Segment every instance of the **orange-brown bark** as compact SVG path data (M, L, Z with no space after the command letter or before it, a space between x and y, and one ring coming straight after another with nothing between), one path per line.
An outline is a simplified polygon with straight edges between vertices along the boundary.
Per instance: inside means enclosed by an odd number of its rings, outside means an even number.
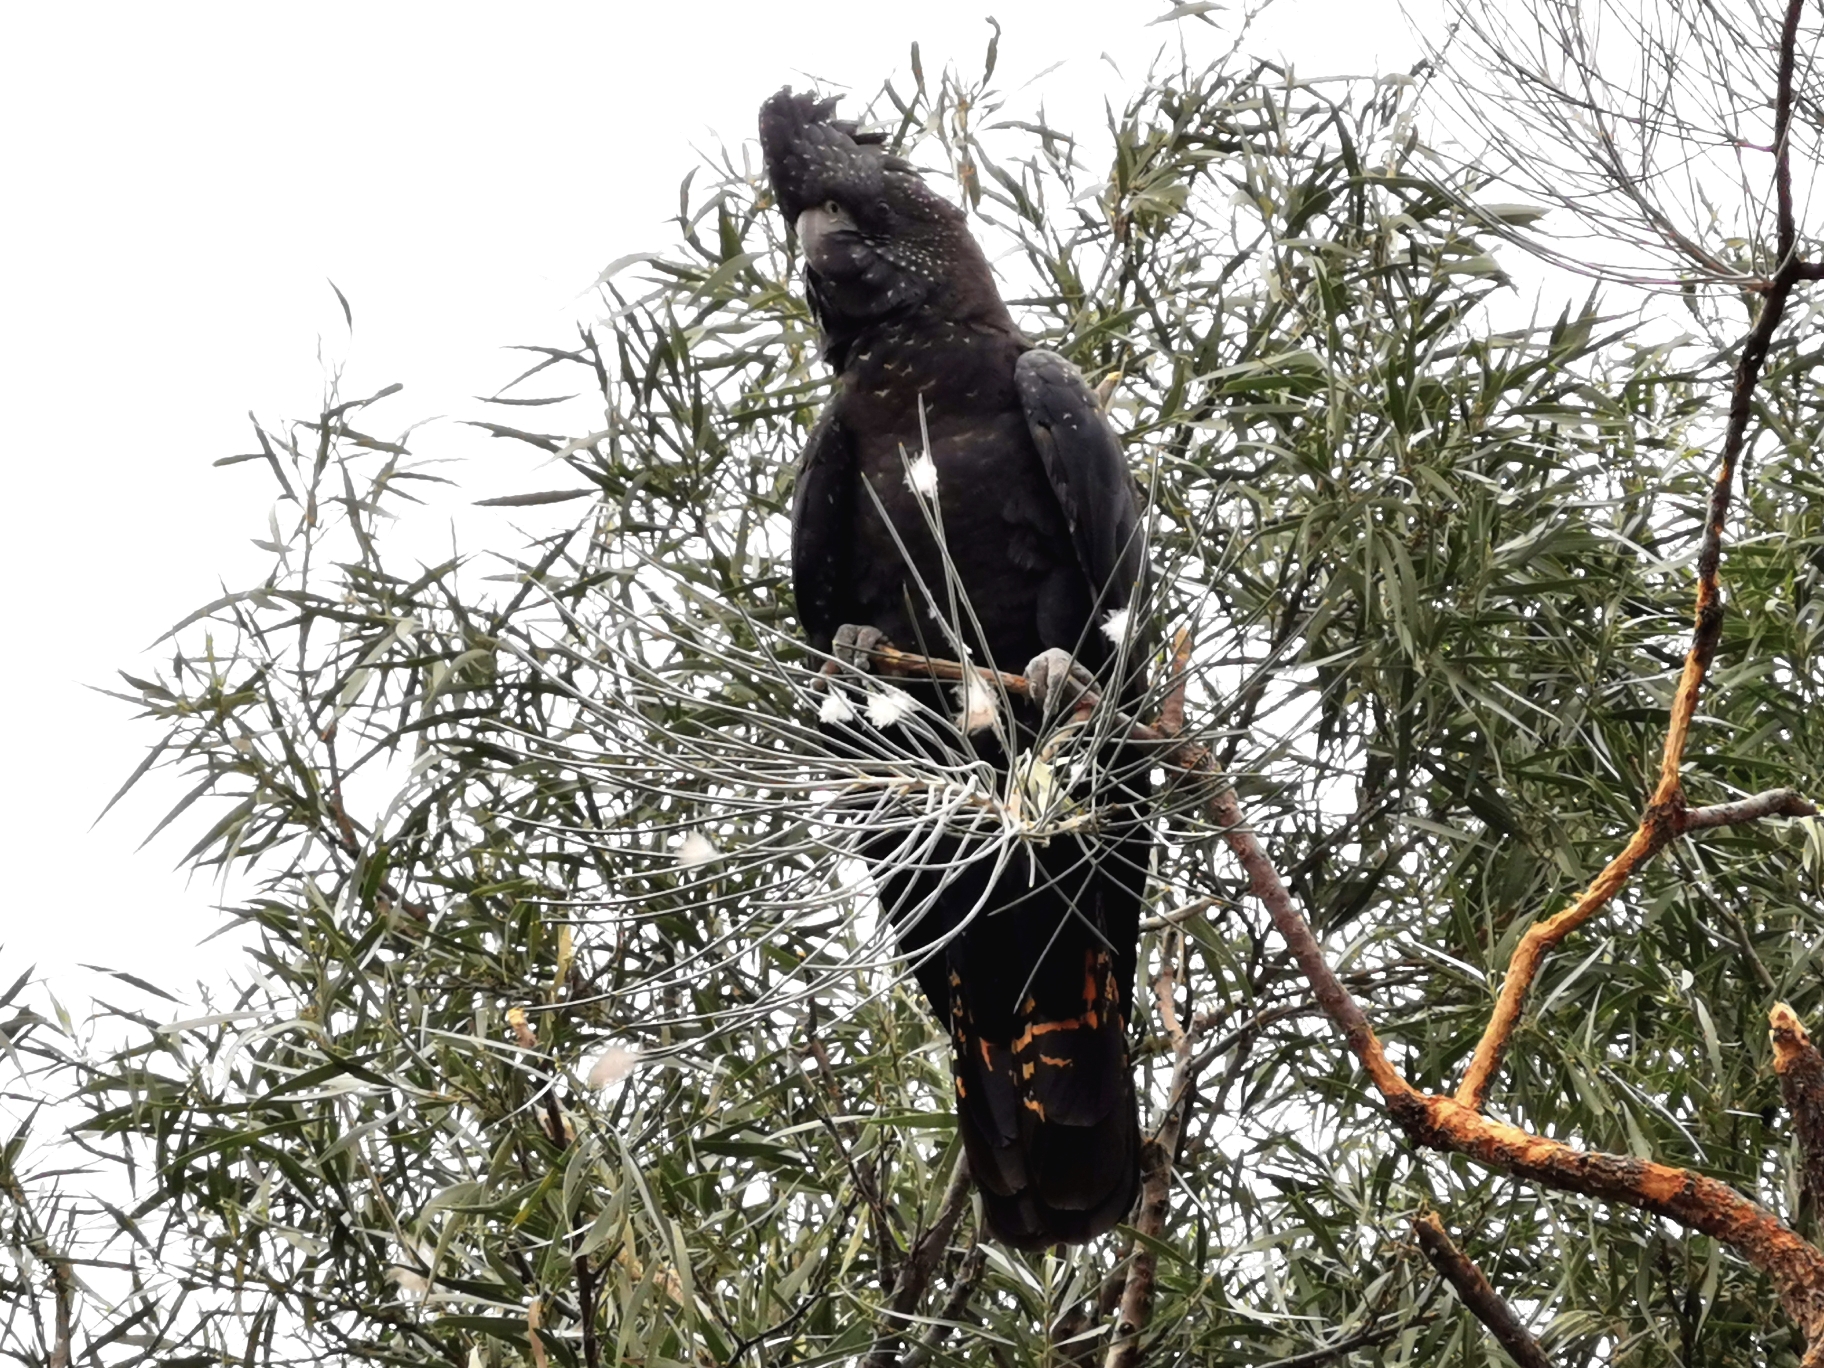
M1643 821L1627 845L1570 906L1552 917L1527 928L1511 957L1497 1001L1456 1094L1458 1103L1479 1111L1523 1010L1528 993L1546 953L1606 905L1622 890L1637 868L1659 851L1670 838L1669 826L1664 822Z
M1811 1339L1824 1332L1824 1254L1784 1225L1773 1212L1725 1184L1684 1169L1632 1157L1583 1150L1491 1120L1447 1097L1415 1095L1389 1101L1391 1112L1414 1141L1440 1151L1459 1154L1512 1175L1558 1189L1637 1207L1718 1239L1770 1277L1787 1311Z
M1637 830L1627 846L1570 908L1528 930L1510 961L1497 1004L1456 1096L1463 1104L1480 1109L1544 954L1613 898L1634 872L1680 831L1721 822L1693 820L1687 815L1681 768L1699 698L1721 638L1724 610L1719 580L1721 550L1735 474L1745 447L1755 391L1774 335L1796 282L1815 277L1798 258L1791 182L1789 132L1791 126L1797 35L1804 0L1787 0L1778 59L1774 136L1778 250L1778 268L1763 285L1760 310L1744 341L1735 367L1723 442L1698 554L1693 633L1672 703L1657 782Z
M1774 1065L1787 1111L1800 1142L1803 1187L1815 1221L1824 1206L1824 1058L1814 1046L1792 1008L1782 1001L1770 1010L1770 1038L1774 1052Z
M1386 1102L1391 1115L1414 1142L1441 1152L1460 1154L1486 1166L1546 1186L1634 1206L1722 1240L1771 1279L1786 1309L1812 1341L1824 1336L1824 1254L1784 1225L1774 1213L1723 1183L1683 1169L1636 1158L1583 1150L1491 1120L1456 1098L1420 1093L1394 1068L1355 1000L1329 967L1308 924L1251 831L1242 822L1232 792L1225 792L1209 804L1212 816L1225 827L1225 838L1310 982L1317 1001L1341 1033Z

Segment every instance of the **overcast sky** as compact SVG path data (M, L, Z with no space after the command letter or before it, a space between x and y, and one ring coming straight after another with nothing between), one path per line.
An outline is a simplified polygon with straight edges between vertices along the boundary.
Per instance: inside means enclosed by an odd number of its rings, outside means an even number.
M1214 56L1220 36L1198 22L1147 24L1167 7L1144 3L856 4L395 4L9 5L0 16L0 155L4 168L0 398L4 398L7 490L0 498L0 575L10 592L0 690L9 737L4 787L9 883L0 904L0 987L33 962L68 1002L97 987L78 962L122 967L175 987L222 975L232 947L199 945L222 924L212 883L173 870L188 842L172 835L135 848L179 788L172 780L90 824L155 734L98 692L177 619L221 590L255 581L270 495L258 466L213 470L212 461L250 447L249 409L271 422L315 413L324 378L318 355L348 359L349 394L403 381L388 421L467 416L516 369L506 345L573 337L570 319L592 315L591 281L616 256L665 244L678 182L705 148L750 138L759 100L786 82L873 92L920 41L925 66L978 70L992 12L1005 27L997 83L1011 90L1059 62L1035 84L1055 125L1081 133L1101 126L1103 96L1121 97L1163 42ZM1257 22L1247 47L1316 75L1407 70L1419 49L1394 0L1282 0ZM419 431L414 450L459 461L452 473L476 489L520 474L522 458L444 421ZM356 323L351 342L327 280L349 298Z

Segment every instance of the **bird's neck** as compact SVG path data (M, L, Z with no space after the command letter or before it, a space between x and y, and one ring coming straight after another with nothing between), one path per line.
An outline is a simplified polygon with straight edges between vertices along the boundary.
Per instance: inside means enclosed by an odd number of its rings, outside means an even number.
M996 300L996 310L962 316L933 314L921 310L871 324L844 338L841 359L831 358L843 376L859 384L876 386L897 377L929 374L958 367L979 368L1000 353L1007 352L1010 358L1027 346L1006 310Z

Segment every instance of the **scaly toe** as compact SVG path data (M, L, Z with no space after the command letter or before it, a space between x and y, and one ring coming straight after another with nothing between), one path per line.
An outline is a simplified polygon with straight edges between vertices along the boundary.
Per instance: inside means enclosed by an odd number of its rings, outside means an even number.
M871 652L886 642L885 634L879 629L865 624L843 624L837 628L832 641L832 653L841 664L860 672L867 673L872 671Z
M1088 676L1075 663L1068 652L1060 648L1052 648L1041 653L1028 662L1025 672L1030 700L1044 713L1048 713L1081 690L1072 686L1079 683L1078 674L1087 682Z

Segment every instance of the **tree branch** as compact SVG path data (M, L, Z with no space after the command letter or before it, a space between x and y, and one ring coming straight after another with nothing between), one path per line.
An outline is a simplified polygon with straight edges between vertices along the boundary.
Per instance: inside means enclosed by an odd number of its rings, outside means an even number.
M1824 1202L1824 1058L1812 1043L1794 1010L1782 1001L1770 1010L1770 1038L1774 1053L1774 1067L1780 1083L1783 1100L1799 1140L1802 1159L1802 1185L1815 1214Z
M1676 832L1670 808L1651 808L1624 848L1567 909L1529 927L1512 953L1494 1008L1456 1094L1457 1102L1479 1112L1522 1012L1531 986L1546 954L1614 898L1638 868L1662 850Z
M1414 1142L1441 1152L1461 1154L1483 1165L1557 1189L1630 1205L1708 1234L1733 1248L1772 1280L1787 1310L1813 1340L1824 1333L1824 1255L1781 1223L1774 1213L1722 1183L1693 1172L1632 1157L1585 1151L1487 1119L1456 1099L1418 1092L1394 1069L1361 1010L1324 959L1313 933L1251 831L1243 827L1232 791L1226 791L1210 803L1212 815L1226 824L1225 839L1249 876L1250 882L1311 982L1318 1003L1344 1037L1389 1107L1390 1114Z
M1520 1321L1513 1309L1493 1288L1476 1264L1452 1241L1436 1212L1427 1212L1413 1220L1413 1230L1426 1257L1455 1290L1461 1303L1486 1327L1519 1368L1552 1368L1536 1340Z
M1143 1238L1135 1240L1109 1350L1103 1368L1133 1368L1140 1357L1140 1337L1151 1320L1158 1260L1148 1241L1157 1238L1163 1231L1168 1212L1173 1165L1194 1083L1193 1038L1179 1019L1174 999L1176 982L1174 942L1182 947L1183 932L1168 933L1161 951L1161 964L1153 986L1161 1018L1175 1058L1167 1109L1153 1135L1141 1147L1142 1191L1134 1228Z
M959 1152L937 1214L928 1230L916 1241L902 1263L890 1300L884 1311L886 1326L878 1336L862 1368L893 1368L895 1347L903 1333L897 1326L906 1322L914 1313L947 1247L970 1193L970 1180L966 1157Z
M1174 737L1183 732L1185 721L1185 702L1188 679L1187 671L1191 652L1191 638L1188 630L1180 629L1174 636L1173 654L1168 670L1169 682L1158 725L1161 732Z
M913 1349L904 1356L900 1368L921 1368L941 1346L954 1324L959 1321L985 1268L986 1252L978 1237L970 1245L945 1304L937 1318Z
M578 1255L574 1263L581 1325L583 1357L585 1368L599 1368L600 1352L595 1330L596 1286L595 1271L590 1267L588 1255Z
M1755 821L1775 816L1796 818L1818 815L1816 806L1791 789L1780 788L1731 802L1685 810L1679 824L1681 833Z
M54 1304L54 1339L47 1362L47 1368L69 1368L73 1360L73 1273L68 1259L52 1259L47 1264L52 1284Z

